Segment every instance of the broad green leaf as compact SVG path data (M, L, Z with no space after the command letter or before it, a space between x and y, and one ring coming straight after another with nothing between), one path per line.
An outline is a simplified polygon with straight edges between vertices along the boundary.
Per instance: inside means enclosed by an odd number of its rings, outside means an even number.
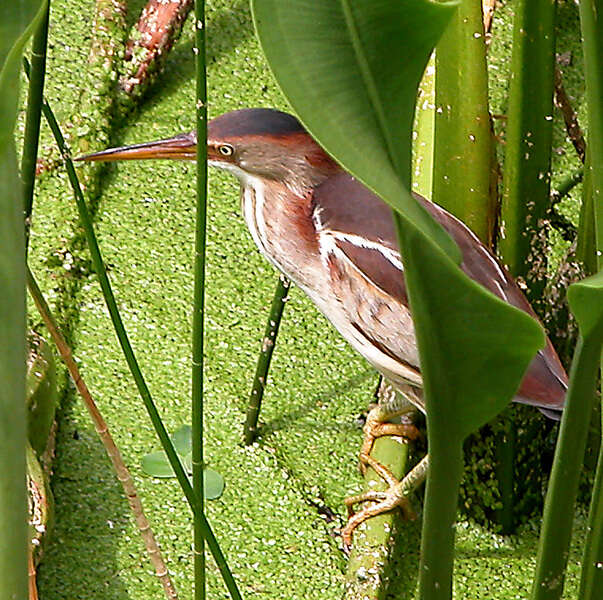
M435 55L432 55L428 63L420 83L418 91L413 141L412 174L411 178L413 191L428 199L432 200L433 180L434 127L435 117Z
M446 256L419 232L406 227L402 233L403 254L406 267L406 274L414 320L418 324L417 331L428 413L429 434L435 438L447 440L455 439L460 443L465 437L498 414L508 403L518 388L520 379L537 349L544 344L544 336L541 327L525 313L496 298L482 287L470 279Z
M449 237L410 196L410 146L405 142L412 127L416 90L432 50L454 10L455 2L433 2L426 0L329 0L284 1L280 0L252 0L255 25L265 54L281 88L306 127L341 164L421 230L426 232L451 256L459 258L458 249Z
M192 427L189 425L181 425L171 436L172 441L177 452L181 456L185 456L192 451Z
M3 574L2 593L5 598L27 598L26 558L27 554L25 463L26 430L25 381L25 287L23 202L16 158L13 135L19 92L19 73L22 48L35 24L33 20L41 4L40 0L17 0L0 3L0 289L0 383L0 483L0 529L3 533L0 545L0 570Z
M603 268L599 273L571 285L568 291L568 300L572 311L579 325L581 334L585 339L594 336L601 338L603 335Z

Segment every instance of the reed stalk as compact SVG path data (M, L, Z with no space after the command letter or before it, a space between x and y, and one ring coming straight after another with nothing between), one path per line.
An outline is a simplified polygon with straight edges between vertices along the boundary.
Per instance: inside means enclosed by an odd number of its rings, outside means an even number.
M17 3L3 3L0 9L2 32L0 39L0 284L2 291L0 295L0 448L0 569L2 575L1 597L19 599L27 597L28 583L28 548L26 466L27 425L26 418L26 342L25 253L23 212L24 202L22 185L19 179L14 137L14 130L19 103L20 61L24 46L32 32L38 25L46 6L43 0L23 0Z
M581 199L582 197L578 230L576 254L578 259L583 263L585 270L588 274L594 274L597 270L596 238L595 227L595 214L593 202L592 172L591 165L592 161L590 148L587 147Z
M27 100L23 149L21 160L21 177L23 185L26 253L27 250L33 205L41 114L46 66L46 54L50 9L50 0L48 0L43 16L33 35L31 54L31 70Z
M592 205L594 225L594 236L596 247L596 260L598 269L603 268L603 29L601 23L601 16L603 12L603 0L580 1L580 14L585 64L586 93L588 117L588 143L590 159L587 165L592 189Z
M456 11L436 48L434 169L433 180L433 201L442 206L466 223L485 244L489 246L492 239L495 216L495 198L491 192L491 169L493 157L493 143L488 110L488 90L485 37L481 3L474 0L461 0Z
M249 400L244 428L244 445L251 445L255 440L257 435L259 415L263 396L267 381L272 356L275 346L284 306L288 298L290 283L284 276L280 275L276 286L257 364Z
M23 205L17 172L17 163L12 136L0 142L0 283L3 291L0 295L0 338L2 342L0 353L0 415L0 529L3 533L0 540L0 570L2 574L2 596L6 598L23 598L27 588L27 513L25 445L26 439L25 368L26 355L25 342L26 324L24 286L24 240L22 210Z
M387 581L387 575L392 573L391 561L398 558L395 553L396 538L394 533L402 518L399 510L394 510L370 518L357 528L354 533L353 544L345 576L345 600L378 600L382 598L386 588L395 589L397 577L392 577L393 581ZM409 440L404 442L387 435L376 439L370 454L371 458L389 470L392 476L398 480L402 480L408 470L411 449ZM371 467L367 467L364 477L363 493L374 491L385 491L389 485ZM397 393L386 380L379 385L378 394L380 403L391 403Z
M558 600L562 595L565 569L567 564L576 497L578 490L579 479L586 443L596 386L597 365L600 358L600 348L593 344L584 344L583 339L579 338L572 365L572 373L555 454L555 458L547 492L535 576L530 600Z
M603 0L582 0L580 4L580 15L585 63L587 110L588 118L588 153L587 165L591 194L590 200L592 211L586 218L592 219L594 255L593 267L603 274L603 29L601 23L603 12ZM594 490L589 515L589 526L585 548L580 589L580 597L584 600L595 600L603 595L603 570L601 566L603 558L603 446L600 451ZM599 357L601 360L601 349L599 345Z
M552 138L554 77L555 19L556 2L552 0L520 0L515 9L512 61L508 111L499 243L500 254L513 276L523 278L527 285L526 294L537 312L542 315L543 290L546 282L546 229L542 226L550 204L550 158Z
M194 287L192 335L192 468L193 490L199 504L199 513L195 512L193 518L194 596L195 600L204 600L206 595L205 533L202 518L204 511L204 482L203 440L204 360L203 354L204 344L205 289L207 184L207 98L205 32L205 0L196 0L195 5L196 102L195 108L197 139L196 180L196 218L194 264Z

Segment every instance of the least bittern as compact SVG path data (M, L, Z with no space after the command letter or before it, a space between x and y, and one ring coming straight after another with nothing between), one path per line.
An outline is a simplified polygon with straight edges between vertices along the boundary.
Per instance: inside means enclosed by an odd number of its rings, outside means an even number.
M425 411L421 390L422 382L416 339L405 287L403 261L398 250L391 209L363 185L344 171L311 137L294 116L272 109L245 109L224 114L208 123L208 164L232 172L240 181L242 212L255 244L266 258L306 293L346 340L395 386L406 402L380 405L368 415L361 460L377 469L391 484L387 492L372 492L352 498L348 504L369 501L374 502L350 518L343 532L344 544L349 545L354 528L368 517L398 505L405 506L409 492L424 478L428 463L427 457L399 483L368 456L374 435L393 432L387 421L406 412L413 406ZM464 224L440 207L420 197L414 196L459 244L463 258L461 267L466 274L497 296L534 317L534 312L516 283L490 252ZM533 359L513 400L535 406L552 419L563 407L568 377L548 339L547 344ZM106 161L158 158L195 160L197 142L195 132L163 140L107 150L86 156L81 160Z

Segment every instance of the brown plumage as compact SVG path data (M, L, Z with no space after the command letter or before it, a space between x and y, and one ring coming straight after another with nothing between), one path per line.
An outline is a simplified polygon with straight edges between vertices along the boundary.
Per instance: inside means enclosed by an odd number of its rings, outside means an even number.
M261 253L308 294L318 307L354 348L395 384L421 387L420 365L403 277L403 262L399 255L391 209L366 187L342 170L307 133L295 117L273 109L246 109L224 114L208 124L208 163L231 172L240 179L242 210L250 232ZM500 298L536 318L534 313L517 284L479 240L464 224L441 208L418 196L414 196L454 239L462 252L462 269L470 277ZM568 378L548 338L546 347L534 357L516 395L516 401L533 405L555 419L564 402ZM194 159L196 155L196 137L195 132L164 140L108 150L87 156L81 160L124 160L146 158Z

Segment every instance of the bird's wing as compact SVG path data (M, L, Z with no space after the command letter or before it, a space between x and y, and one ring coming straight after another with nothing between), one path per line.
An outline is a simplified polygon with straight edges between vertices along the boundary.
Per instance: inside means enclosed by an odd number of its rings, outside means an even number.
M380 202L368 205L364 202L367 190L349 177L337 176L329 179L315 190L313 215L322 259L329 272L333 293L347 317L338 325L336 318L332 318L333 323L355 348L393 381L422 386L414 329L407 301L402 264L395 242L390 208Z
M461 250L463 259L461 267L466 274L495 295L538 320L537 316L518 285L505 268L501 266L495 258L468 227L458 219L437 205L422 198L417 197L425 207L453 238ZM551 419L560 417L554 412L561 410L564 404L568 381L567 375L550 341L547 336L545 347L537 352L525 374L515 398L519 402L533 405L542 409Z
M362 274L365 281L383 292L383 297L395 299L391 319L386 319L390 331L399 333L403 326L399 323L400 307L409 310L403 275L403 267L398 248L391 209L374 194L348 174L341 173L325 181L314 193L314 216L321 246L332 259L331 269L355 268ZM534 312L514 280L472 232L460 221L440 207L420 197L415 196L454 239L462 252L462 270L470 277L500 298L536 318ZM520 386L516 399L545 409L559 410L563 405L567 381L567 376L549 340L546 347L535 356ZM418 358L409 360L407 339L402 348L393 341L393 335L382 333L383 339L374 340L399 358L418 367Z

